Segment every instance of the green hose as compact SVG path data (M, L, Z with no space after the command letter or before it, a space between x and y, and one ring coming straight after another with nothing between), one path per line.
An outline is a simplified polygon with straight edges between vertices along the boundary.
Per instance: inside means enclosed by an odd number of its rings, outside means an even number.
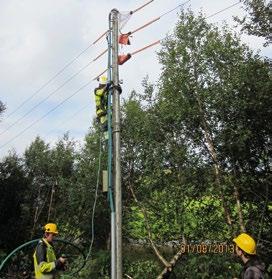
M0 272L11 257L17 252L23 248L29 246L34 246L34 244L38 245L37 244L40 240L41 239L36 239L27 242L21 245L12 251L2 262L0 266ZM81 253L84 259L85 259L85 255L84 254L82 250L77 246L71 242L66 240L56 238L54 241L59 242L60 242L71 245L72 246ZM86 263L86 261L84 260L82 264L79 269L72 273L71 275L77 274L78 272L82 270Z

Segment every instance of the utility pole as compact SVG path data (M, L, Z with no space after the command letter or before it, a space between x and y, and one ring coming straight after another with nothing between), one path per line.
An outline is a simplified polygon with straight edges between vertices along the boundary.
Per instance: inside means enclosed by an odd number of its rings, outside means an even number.
M112 70L113 92L113 101L112 106L113 110L112 119L113 146L113 179L115 202L115 208L116 216L115 220L116 246L116 279L123 279L122 272L122 200L121 177L120 154L120 95L116 87L119 83L118 55L118 21L119 11L115 9L111 10L112 28Z

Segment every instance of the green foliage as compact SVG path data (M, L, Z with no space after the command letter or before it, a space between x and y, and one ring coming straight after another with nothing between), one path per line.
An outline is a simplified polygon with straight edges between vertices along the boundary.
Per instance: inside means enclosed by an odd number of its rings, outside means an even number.
M2 249L10 249L24 240L26 236L25 226L27 220L25 219L27 211L25 207L27 200L25 199L28 189L28 181L25 174L23 167L22 160L15 154L11 154L4 158L0 165L0 189L1 193L0 198L0 222L1 226L0 233L0 245Z
M152 260L141 260L141 259L135 261L128 266L126 270L126 273L132 275L134 279L150 278L154 278L154 275L159 273L160 269L158 264Z
M242 18L235 17L236 21L241 24L242 30L251 35L262 37L264 37L266 41L265 46L271 45L271 30L272 32L271 23L271 10L272 6L270 1L262 0L242 0L243 3L248 14Z
M236 234L244 228L258 240L259 253L269 265L271 261L270 252L272 248L271 227L272 221L271 198L272 125L271 66L269 62L240 41L240 37L226 26L222 28L207 23L202 14L195 15L190 11L182 11L173 35L164 40L159 56L162 68L159 84L151 84L146 76L143 80L143 93L133 91L122 105L122 145L121 153L124 220L123 225L124 239L141 243L142 252L137 251L125 242L124 272L133 278L154 279L164 268L151 253L148 244L152 240L167 260L171 259L183 240L192 243L230 243ZM0 163L0 174L2 191L0 216L5 233L1 234L1 243L10 241L6 231L16 233L12 223L16 222L16 230L27 232L21 235L25 240L41 233L40 227L48 220L58 223L62 235L83 245L88 252L91 236L91 214L96 186L99 151L99 132L95 124L86 137L82 148L76 149L73 141L66 135L52 147L38 136L30 145L22 158L10 155ZM238 276L240 267L230 254L210 254L201 255L190 254L181 258L170 278L231 278ZM109 238L110 229L109 210L107 198L99 190L97 207L95 215L95 252L77 278L109 279L110 269ZM103 151L102 170L107 168L107 154ZM232 221L230 226L226 221L226 208ZM4 251L10 248L7 244Z
M239 278L240 271L241 269L241 265L237 263L234 258L226 254L211 254L207 255L203 254L191 254L186 257L186 259L181 260L180 264L176 267L175 272L177 274L182 274L182 277L176 277L179 278L189 279L191 278L202 279L211 278L215 279L234 278Z

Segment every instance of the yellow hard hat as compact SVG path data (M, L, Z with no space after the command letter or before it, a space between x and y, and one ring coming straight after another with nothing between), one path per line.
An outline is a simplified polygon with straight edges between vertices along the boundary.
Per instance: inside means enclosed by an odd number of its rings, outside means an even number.
M105 76L101 76L99 79L99 84L104 85L108 84L107 83L107 77Z
M257 254L256 253L256 243L254 239L249 235L245 233L241 233L240 235L233 239L233 242L242 250L248 254L253 255Z
M49 223L45 225L44 228L45 232L56 234L58 234L57 225L53 223Z

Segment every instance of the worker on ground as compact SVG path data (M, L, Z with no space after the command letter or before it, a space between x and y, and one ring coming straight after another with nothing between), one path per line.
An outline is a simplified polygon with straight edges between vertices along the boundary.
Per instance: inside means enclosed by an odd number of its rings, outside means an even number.
M236 244L235 249L236 255L240 258L244 265L243 269L241 273L241 278L244 279L264 279L264 272L265 268L263 262L262 264L256 254L256 243L254 239L249 235L245 233L243 233L233 239L234 243Z
M34 257L34 261L35 279L54 279L56 274L57 270L64 270L66 260L63 256L56 260L56 258L53 246L53 241L58 232L56 224L52 223L49 223L44 226L44 236L39 242L36 248L33 257Z
M108 138L107 133L108 128L107 125L107 110L108 94L107 77L103 76L102 75L99 79L99 86L94 90L96 107L96 114L98 122L100 123L104 132L104 135L106 139Z

